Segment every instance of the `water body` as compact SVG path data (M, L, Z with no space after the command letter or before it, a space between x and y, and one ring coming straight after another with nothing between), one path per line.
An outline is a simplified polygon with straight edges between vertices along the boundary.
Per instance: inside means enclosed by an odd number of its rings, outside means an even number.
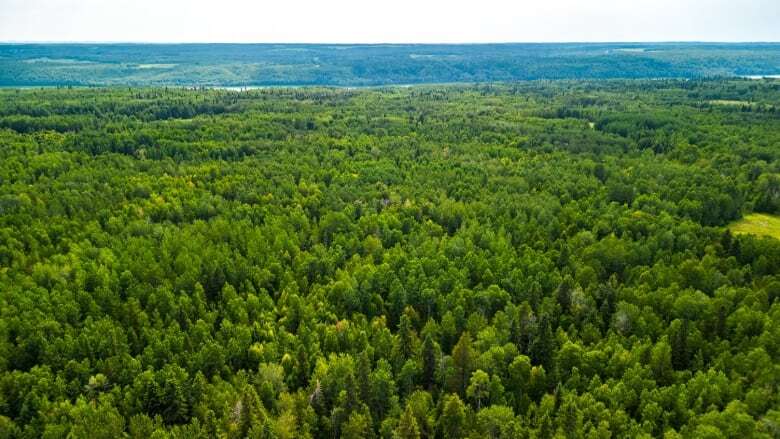
M259 86L210 86L212 87L207 86L206 88L217 90L236 91L240 92L247 91L262 89L275 88L279 87Z

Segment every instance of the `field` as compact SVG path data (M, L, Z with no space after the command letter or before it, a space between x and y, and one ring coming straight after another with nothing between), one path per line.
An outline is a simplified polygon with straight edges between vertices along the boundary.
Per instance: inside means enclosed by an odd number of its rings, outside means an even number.
M751 234L761 236L768 236L780 240L780 217L771 215L755 213L747 215L742 219L730 225L729 229L737 234Z
M744 230L776 233L780 211L780 87L776 81L739 79L657 80L580 80L362 88L301 87L236 90L163 87L0 89L0 438L503 438L775 438L780 422L780 242L739 232ZM157 75L179 60L149 59L144 72ZM749 107L712 103L753 102Z

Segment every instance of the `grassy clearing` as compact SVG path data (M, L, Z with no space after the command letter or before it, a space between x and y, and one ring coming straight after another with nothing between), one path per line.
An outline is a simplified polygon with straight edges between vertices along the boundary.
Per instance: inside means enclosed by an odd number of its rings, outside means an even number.
M731 224L729 228L734 234L741 234L745 233L763 236L768 236L780 240L780 217L771 215L754 213L745 216L744 218Z
M736 100L725 100L721 99L719 100L710 100L709 103L714 105L735 106L750 106L753 104L752 103L748 101Z

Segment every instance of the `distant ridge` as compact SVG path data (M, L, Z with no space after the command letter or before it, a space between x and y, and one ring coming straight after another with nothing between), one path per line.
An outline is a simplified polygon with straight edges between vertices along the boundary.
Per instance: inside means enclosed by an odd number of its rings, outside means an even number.
M780 43L714 43L710 42L626 43L506 43L484 44L275 44L192 43L184 44L152 43L0 43L0 86L123 86L273 86L296 85L364 86L403 84L506 81L545 79L672 78L699 78L729 76L768 76L780 74Z

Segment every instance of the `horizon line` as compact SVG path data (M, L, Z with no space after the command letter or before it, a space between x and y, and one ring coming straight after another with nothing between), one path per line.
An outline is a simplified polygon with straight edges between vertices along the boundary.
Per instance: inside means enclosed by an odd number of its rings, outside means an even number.
M1 45L42 44L54 45L79 44L116 45L122 44L135 45L204 45L208 44L221 45L347 45L351 46L404 45L508 45L533 44L648 44L780 44L780 40L773 41L769 40L632 40L596 41L525 41L461 42L279 42L215 41L153 41L131 40L0 40Z

